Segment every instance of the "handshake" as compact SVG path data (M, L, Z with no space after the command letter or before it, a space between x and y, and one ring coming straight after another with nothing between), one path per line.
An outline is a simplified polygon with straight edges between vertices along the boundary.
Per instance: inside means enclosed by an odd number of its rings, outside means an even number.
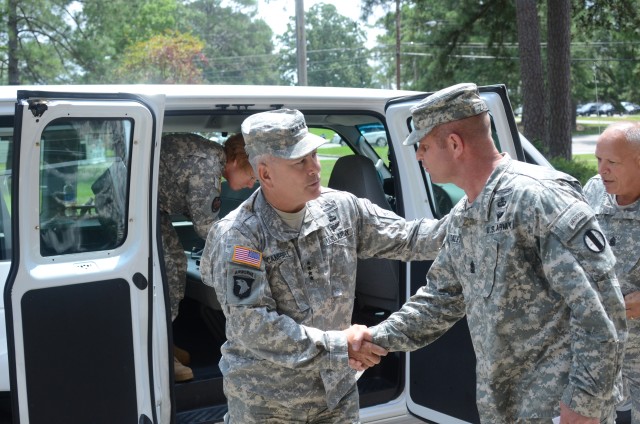
M363 325L355 324L343 331L347 338L348 346L349 366L358 371L363 371L379 363L382 357L387 355L388 351L372 342L372 335L368 327Z

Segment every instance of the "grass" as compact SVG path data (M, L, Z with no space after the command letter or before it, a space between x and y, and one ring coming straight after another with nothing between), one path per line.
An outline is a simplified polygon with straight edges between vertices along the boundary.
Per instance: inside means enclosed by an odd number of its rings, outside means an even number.
M579 162L581 162L585 164L594 167L597 171L597 160L594 154L575 154L577 155L573 155L573 160Z
M354 153L348 146L344 145L344 146L335 144L328 147L323 147L319 150L321 169L321 186L328 187L328 181L336 161L339 157L353 155ZM388 167L388 147L374 147L374 149L378 155L385 163Z

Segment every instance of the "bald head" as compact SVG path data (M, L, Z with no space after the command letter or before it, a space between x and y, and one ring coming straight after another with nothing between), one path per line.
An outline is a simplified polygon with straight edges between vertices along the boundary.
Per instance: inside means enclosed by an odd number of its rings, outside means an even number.
M598 138L595 154L598 162L598 172L608 193L615 195L619 204L623 205L632 203L640 198L640 124L632 122L620 122L609 126Z
M607 142L613 140L618 140L624 144L627 144L629 148L635 150L640 149L640 122L627 122L625 121L612 124L608 126L598 139L598 143L603 142Z

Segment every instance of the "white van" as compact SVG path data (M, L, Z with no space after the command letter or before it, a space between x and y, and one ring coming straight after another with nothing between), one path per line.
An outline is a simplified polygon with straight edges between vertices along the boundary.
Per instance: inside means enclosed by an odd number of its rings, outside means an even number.
M163 132L197 132L217 142L239 131L241 122L252 113L283 107L302 110L311 130L330 139L336 134L344 141L320 148L324 184L366 197L408 219L443 216L463 194L456 186L432 184L415 158L415 146L401 145L412 129L409 108L427 93L363 89L302 87L133 85L129 86L3 86L0 90L0 279L5 285L2 311L0 333L0 391L4 392L15 423L141 423L219 423L227 410L218 363L224 337L224 319L211 289L200 282L199 257L204 241L196 237L190 222L177 215L174 223L180 234L189 263L187 293L175 322L170 322L157 216L158 160ZM379 365L365 372L358 382L363 423L414 423L426 420L439 423L479 422L475 402L475 359L464 319L434 344L410 354L390 353ZM423 283L430 263L369 260L359 262L353 322L374 325L399 307ZM550 165L518 132L504 85L481 87L481 94L490 107L496 146L519 160ZM114 176L113 166L125 171L118 218L100 215L96 209L102 179ZM173 383L171 347L174 343L190 352L195 379L182 383ZM222 215L240 203L252 190L224 193ZM363 134L372 127L384 128L386 143L374 143Z

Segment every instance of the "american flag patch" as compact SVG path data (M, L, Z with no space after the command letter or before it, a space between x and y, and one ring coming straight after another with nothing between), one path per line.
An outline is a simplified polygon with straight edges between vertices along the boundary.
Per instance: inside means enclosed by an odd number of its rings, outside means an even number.
M237 263L248 265L256 268L260 268L262 257L262 253L248 248L243 246L239 246L235 245L234 248L233 255L231 261Z

